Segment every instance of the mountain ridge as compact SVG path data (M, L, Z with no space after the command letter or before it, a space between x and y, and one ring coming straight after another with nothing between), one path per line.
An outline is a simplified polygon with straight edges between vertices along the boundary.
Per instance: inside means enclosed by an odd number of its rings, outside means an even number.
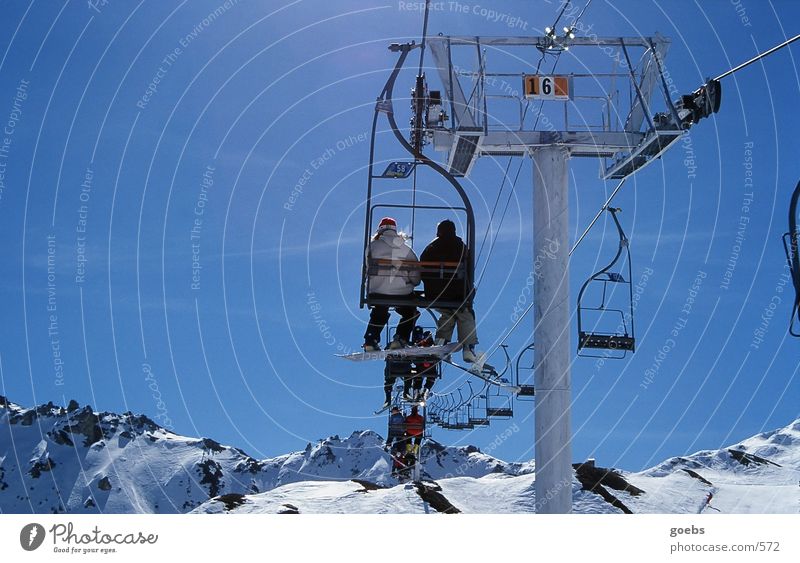
M429 439L422 449L423 482L403 487L390 476L390 462L382 436L371 430L358 430L343 439L336 435L308 444L304 450L258 460L240 449L208 438L184 437L169 431L142 414L97 412L72 400L66 408L50 403L27 409L0 396L0 512L23 513L215 513L414 512L535 512L535 462L509 463L483 453L474 446L450 447ZM702 450L690 455L673 457L643 471L631 472L578 463L572 484L574 512L586 513L800 512L800 418L785 427L756 435L719 450Z

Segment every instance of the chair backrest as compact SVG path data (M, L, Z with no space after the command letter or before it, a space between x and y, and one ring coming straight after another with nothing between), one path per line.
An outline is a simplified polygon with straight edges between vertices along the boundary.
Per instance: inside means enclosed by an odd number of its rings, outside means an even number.
M463 295L470 295L469 280L467 273L467 265L465 261L422 261L396 260L367 257L367 277L365 281L366 295L363 302L369 305L406 305L427 308L431 307L450 308L457 308L463 305L463 301L454 301L428 296L417 290L408 297L403 296L395 301L389 299L371 297L370 286L370 279L377 276L395 276L415 271L419 272L423 279L439 279L460 284Z

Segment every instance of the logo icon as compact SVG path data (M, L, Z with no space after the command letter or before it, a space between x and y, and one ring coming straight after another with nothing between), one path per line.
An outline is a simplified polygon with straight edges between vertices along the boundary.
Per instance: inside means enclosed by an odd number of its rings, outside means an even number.
M33 551L40 547L45 538L45 530L43 526L37 523L32 523L23 527L20 533L20 543L22 548L26 551Z

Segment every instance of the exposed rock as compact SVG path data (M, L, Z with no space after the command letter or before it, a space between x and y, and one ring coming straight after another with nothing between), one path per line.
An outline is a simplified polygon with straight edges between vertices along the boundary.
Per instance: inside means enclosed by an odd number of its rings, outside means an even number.
M286 510L279 511L278 514L300 514L299 510L296 506L287 503L282 505L285 509Z
M22 426L31 426L36 419L37 415L36 411L30 409L25 411L19 419Z
M62 430L54 430L47 433L54 443L67 446L74 447L74 443L71 439L66 431Z
M739 450L727 449L728 453L736 460L740 462L741 464L746 466L753 463L764 465L769 464L773 465L777 467L781 467L780 465L762 457Z
M220 452L224 451L224 447L221 444L210 438L204 438L200 441L205 449L219 453Z
M368 481L360 479L352 479L352 481L362 486L363 490L356 492L362 492L366 493L366 492L378 490L387 488L387 487Z
M637 496L645 492L637 487L627 482L621 474L611 469L595 467L593 463L573 464L578 479L581 483L584 490L593 491L596 486L603 485L619 491L625 491L634 496Z
M634 513L628 507L606 489L604 485L620 491L625 491L634 496L637 496L644 493L644 491L627 482L622 475L612 469L600 468L595 466L593 462L573 465L577 478L581 484L583 490L589 491L597 494L603 498L606 502L628 514Z
M208 485L208 493L211 498L216 497L219 495L221 487L223 474L222 468L219 463L211 459L207 459L198 465L198 469L202 477L199 483L202 485Z
M32 478L39 478L42 472L47 472L52 470L56 465L54 461L48 456L42 461L41 460L34 462L29 472Z
M440 513L449 514L454 514L462 512L450 502L441 492L441 488L438 484L425 482L415 481L414 485L417 492L424 502L428 503L433 509Z
M97 485L99 489L103 491L107 491L111 490L112 486L110 480L108 476L105 476L99 480Z
M224 504L227 511L230 511L246 503L246 499L244 495L236 493L232 493L228 494L222 495L214 499Z
M81 410L71 416L70 420L72 424L67 426L67 431L76 434L80 434L85 437L84 444L87 447L103 438L103 432L100 426L98 416L92 411L90 406L86 406Z
M705 484L710 485L708 486L713 486L713 484L709 481L694 471L689 469L683 468L683 472L684 471L692 477L699 480Z

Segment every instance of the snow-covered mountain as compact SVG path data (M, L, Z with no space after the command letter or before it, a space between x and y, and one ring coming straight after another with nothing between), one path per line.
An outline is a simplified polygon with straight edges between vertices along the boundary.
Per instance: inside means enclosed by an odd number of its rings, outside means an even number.
M424 483L402 486L389 476L390 463L381 437L373 431L359 431L344 439L334 436L306 446L305 450L258 461L237 448L224 446L209 438L188 438L171 433L144 416L93 411L74 402L65 408L50 404L25 409L0 397L0 513L190 512L283 513L420 513L427 512L522 513L534 511L534 463L506 463L470 447L446 447L431 440L422 450ZM583 513L654 512L800 512L800 420L780 430L754 437L728 448L671 459L644 472L630 473L585 465L577 466L573 485L574 511Z

